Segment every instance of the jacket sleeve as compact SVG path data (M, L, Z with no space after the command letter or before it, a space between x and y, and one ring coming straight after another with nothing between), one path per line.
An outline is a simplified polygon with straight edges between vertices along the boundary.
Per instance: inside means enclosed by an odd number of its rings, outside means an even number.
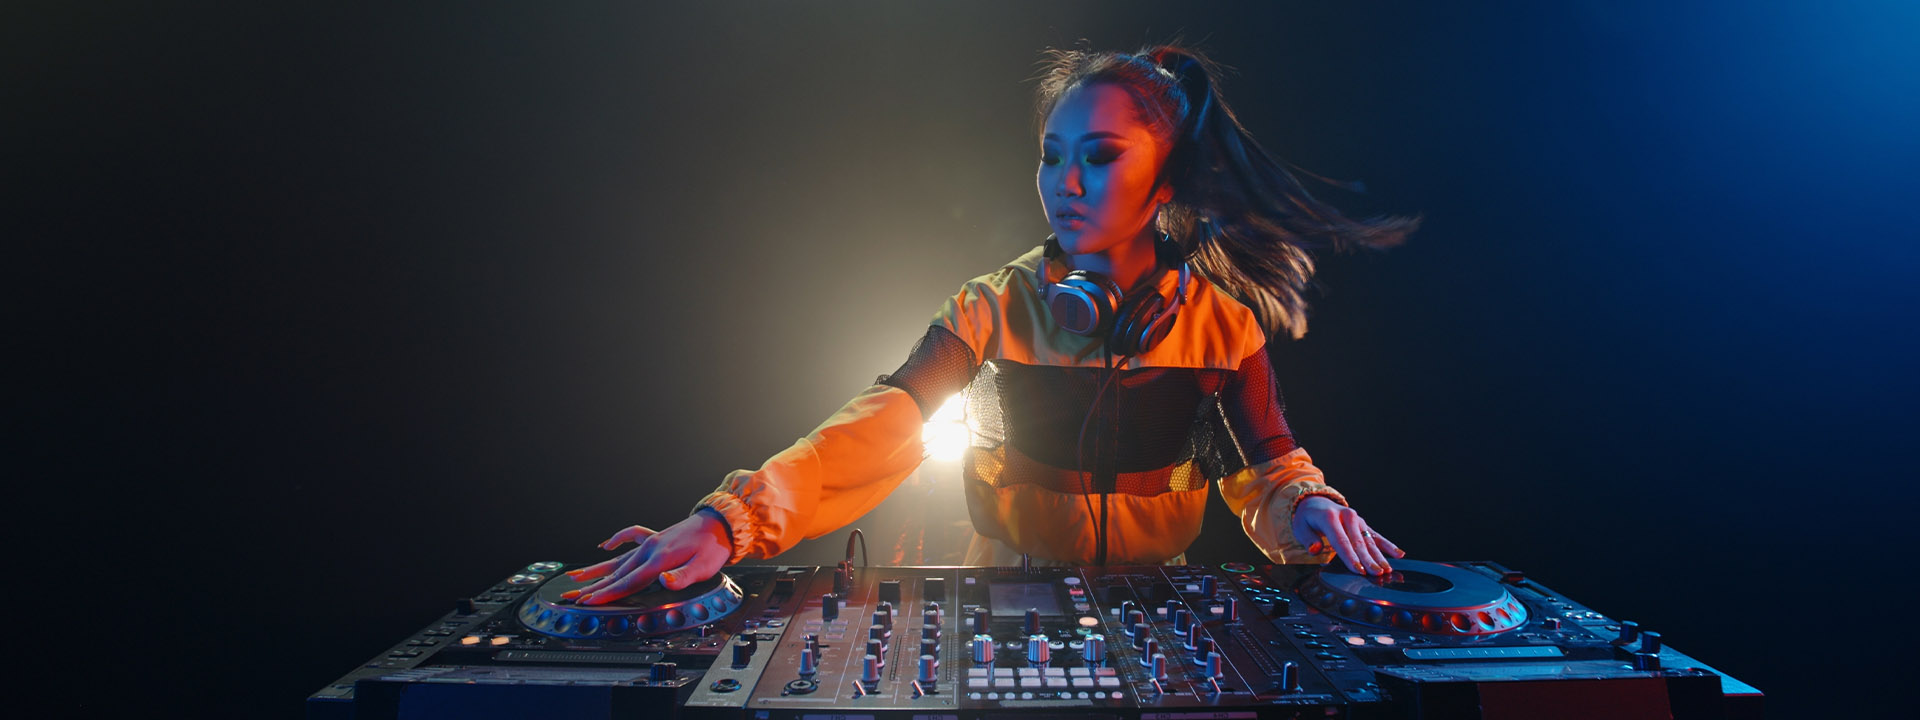
M1243 465L1219 480L1221 495L1230 509L1238 516L1247 535L1275 563L1329 563L1333 552L1310 553L1294 537L1290 529L1295 506L1307 497L1320 494L1346 506L1346 499L1326 482L1323 472L1315 466L1305 449L1296 445L1284 418L1284 404L1268 358L1264 342L1243 359L1233 379L1223 388L1219 408L1231 443Z
M900 369L859 393L806 436L766 461L757 471L736 470L728 474L718 488L700 501L694 511L709 507L724 518L734 545L729 562L777 556L804 539L822 536L855 521L881 503L926 457L921 435L924 424L946 399L963 388L972 378L972 355L965 344L939 325L931 327Z

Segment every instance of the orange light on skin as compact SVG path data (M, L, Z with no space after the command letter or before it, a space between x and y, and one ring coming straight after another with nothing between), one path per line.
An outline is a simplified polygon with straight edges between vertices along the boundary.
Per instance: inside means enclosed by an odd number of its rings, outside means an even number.
M930 458L937 461L959 461L970 440L964 417L965 410L964 392L950 397L923 426L923 443Z

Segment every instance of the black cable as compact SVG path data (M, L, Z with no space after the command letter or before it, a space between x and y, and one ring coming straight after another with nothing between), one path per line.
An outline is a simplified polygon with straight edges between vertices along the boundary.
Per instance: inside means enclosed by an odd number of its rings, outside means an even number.
M1102 352L1106 364L1107 376L1097 389L1080 429L1076 445L1076 476L1082 483L1084 489L1089 491L1093 489L1091 481L1087 478L1084 463L1084 447L1085 433L1089 422L1105 393L1108 386L1118 376L1115 371L1114 358L1103 345ZM1091 492L1083 492L1083 500L1088 510L1090 519L1094 520L1096 527L1096 542L1104 542L1105 533L1105 519L1096 515L1092 503Z
M849 535L846 548L845 561L850 564L854 557L855 540L858 541L862 567L868 566L869 559L863 533L857 528L853 528Z

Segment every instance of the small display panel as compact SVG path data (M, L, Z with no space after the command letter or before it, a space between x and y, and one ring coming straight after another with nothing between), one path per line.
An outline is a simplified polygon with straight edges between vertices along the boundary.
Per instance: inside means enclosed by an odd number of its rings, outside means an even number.
M1036 609L1043 615L1063 615L1053 585L1045 583L993 583L991 587L991 613L993 617L1023 617L1027 609Z

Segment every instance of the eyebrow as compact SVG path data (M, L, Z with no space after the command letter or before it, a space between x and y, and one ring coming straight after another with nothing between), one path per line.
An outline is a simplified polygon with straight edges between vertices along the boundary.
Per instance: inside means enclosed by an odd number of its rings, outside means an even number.
M1116 133L1104 131L1094 131L1086 134L1082 136L1082 140L1106 138L1123 139L1121 140L1129 139L1124 136ZM1043 139L1059 139L1058 135L1054 133L1047 133Z

